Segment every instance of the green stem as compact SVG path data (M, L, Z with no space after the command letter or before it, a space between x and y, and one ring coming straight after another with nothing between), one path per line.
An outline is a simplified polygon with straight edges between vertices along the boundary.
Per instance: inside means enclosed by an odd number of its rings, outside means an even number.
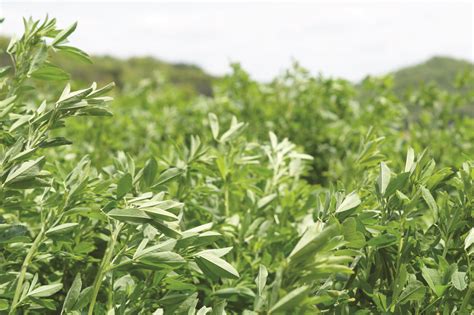
M471 300L472 291L474 290L474 284L472 283L470 283L468 290L463 300L462 304L460 308L460 314L464 314Z
M105 254L96 277L94 281L92 294L91 301L89 308L88 315L92 315L93 313L97 298L98 293L104 276L107 271L109 265L113 254L113 252L118 236L123 225L122 223L119 223L116 228L113 232L109 241L107 247Z
M443 259L444 257L445 259L448 252L448 245L451 240L451 236L448 236L447 240L445 241L442 255Z
M44 225L36 237L25 258L22 265L18 279L14 296L9 314L16 314L16 309L18 305L21 294L23 290L23 285L28 268L30 263L31 263L32 259L36 252L39 245L43 238L45 230L44 231Z
M229 190L227 185L226 183L225 190L225 197L224 195L225 199L224 201L225 205L225 216L228 217L230 213L229 204Z
M435 303L439 301L443 296L439 296L441 297L438 297L432 302L421 311L421 314L423 314L433 306L435 305Z

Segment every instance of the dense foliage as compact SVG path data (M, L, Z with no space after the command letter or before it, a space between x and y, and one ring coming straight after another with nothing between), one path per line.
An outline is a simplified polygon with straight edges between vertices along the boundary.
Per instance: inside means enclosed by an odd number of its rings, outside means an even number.
M344 80L312 76L298 64L266 85L253 80L239 65L233 65L232 73L215 84L212 97L190 95L189 91L166 81L159 73L151 73L137 83L87 87L72 78L51 58L59 54L72 55L88 61L87 53L66 44L76 25L60 30L54 20L25 20L25 33L8 44L9 64L0 68L0 310L10 314L247 314L470 314L473 310L474 200L474 119L464 113L474 107L474 69L464 68L449 91L428 84L400 97L394 93L392 77L368 78L356 86Z

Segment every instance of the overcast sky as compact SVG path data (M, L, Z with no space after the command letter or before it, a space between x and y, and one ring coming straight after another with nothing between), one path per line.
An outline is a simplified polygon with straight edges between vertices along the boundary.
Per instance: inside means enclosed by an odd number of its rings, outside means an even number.
M60 26L66 26L75 21L79 22L78 29L71 38L71 43L89 53L98 54L109 54L122 57L152 55L167 61L196 63L210 73L219 75L229 71L229 62L238 61L257 79L268 80L290 65L293 58L313 72L357 80L368 74L382 74L399 67L423 61L435 55L446 55L474 61L473 3L452 1L439 3L398 1L383 2L341 2L291 3L263 2L255 4L247 3L215 3L127 2L72 2L64 1L52 3L25 2L0 0L0 16L7 18L0 28L0 34L21 34L22 26L21 17L32 16L39 19L47 14L57 18Z

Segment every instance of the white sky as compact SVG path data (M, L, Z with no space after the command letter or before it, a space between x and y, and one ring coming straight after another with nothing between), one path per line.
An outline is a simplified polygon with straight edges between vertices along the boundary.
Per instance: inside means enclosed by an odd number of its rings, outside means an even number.
M189 3L178 2L126 1L87 2L83 1L27 2L0 0L0 16L7 18L0 28L0 34L20 34L22 30L21 17L32 16L39 19L47 14L57 18L60 26L66 26L77 20L79 25L70 42L89 53L108 54L122 57L152 55L168 61L196 63L212 74L222 74L229 71L229 62L238 61L257 79L268 80L290 65L294 59L313 72L357 80L368 74L382 74L402 66L421 62L435 55L446 55L474 61L474 3L467 1L424 2L390 1L366 2L350 1L281 3L277 1L218 3L193 1Z

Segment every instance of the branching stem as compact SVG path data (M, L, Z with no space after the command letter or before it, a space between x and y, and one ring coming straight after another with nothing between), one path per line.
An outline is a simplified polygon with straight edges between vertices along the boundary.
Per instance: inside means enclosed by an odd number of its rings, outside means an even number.
M113 255L114 248L116 244L120 231L123 226L122 222L118 224L112 234L108 243L107 248L96 277L94 281L92 294L91 298L91 302L89 308L88 315L94 314L94 309L96 302L98 293L102 283L104 276L107 271Z

